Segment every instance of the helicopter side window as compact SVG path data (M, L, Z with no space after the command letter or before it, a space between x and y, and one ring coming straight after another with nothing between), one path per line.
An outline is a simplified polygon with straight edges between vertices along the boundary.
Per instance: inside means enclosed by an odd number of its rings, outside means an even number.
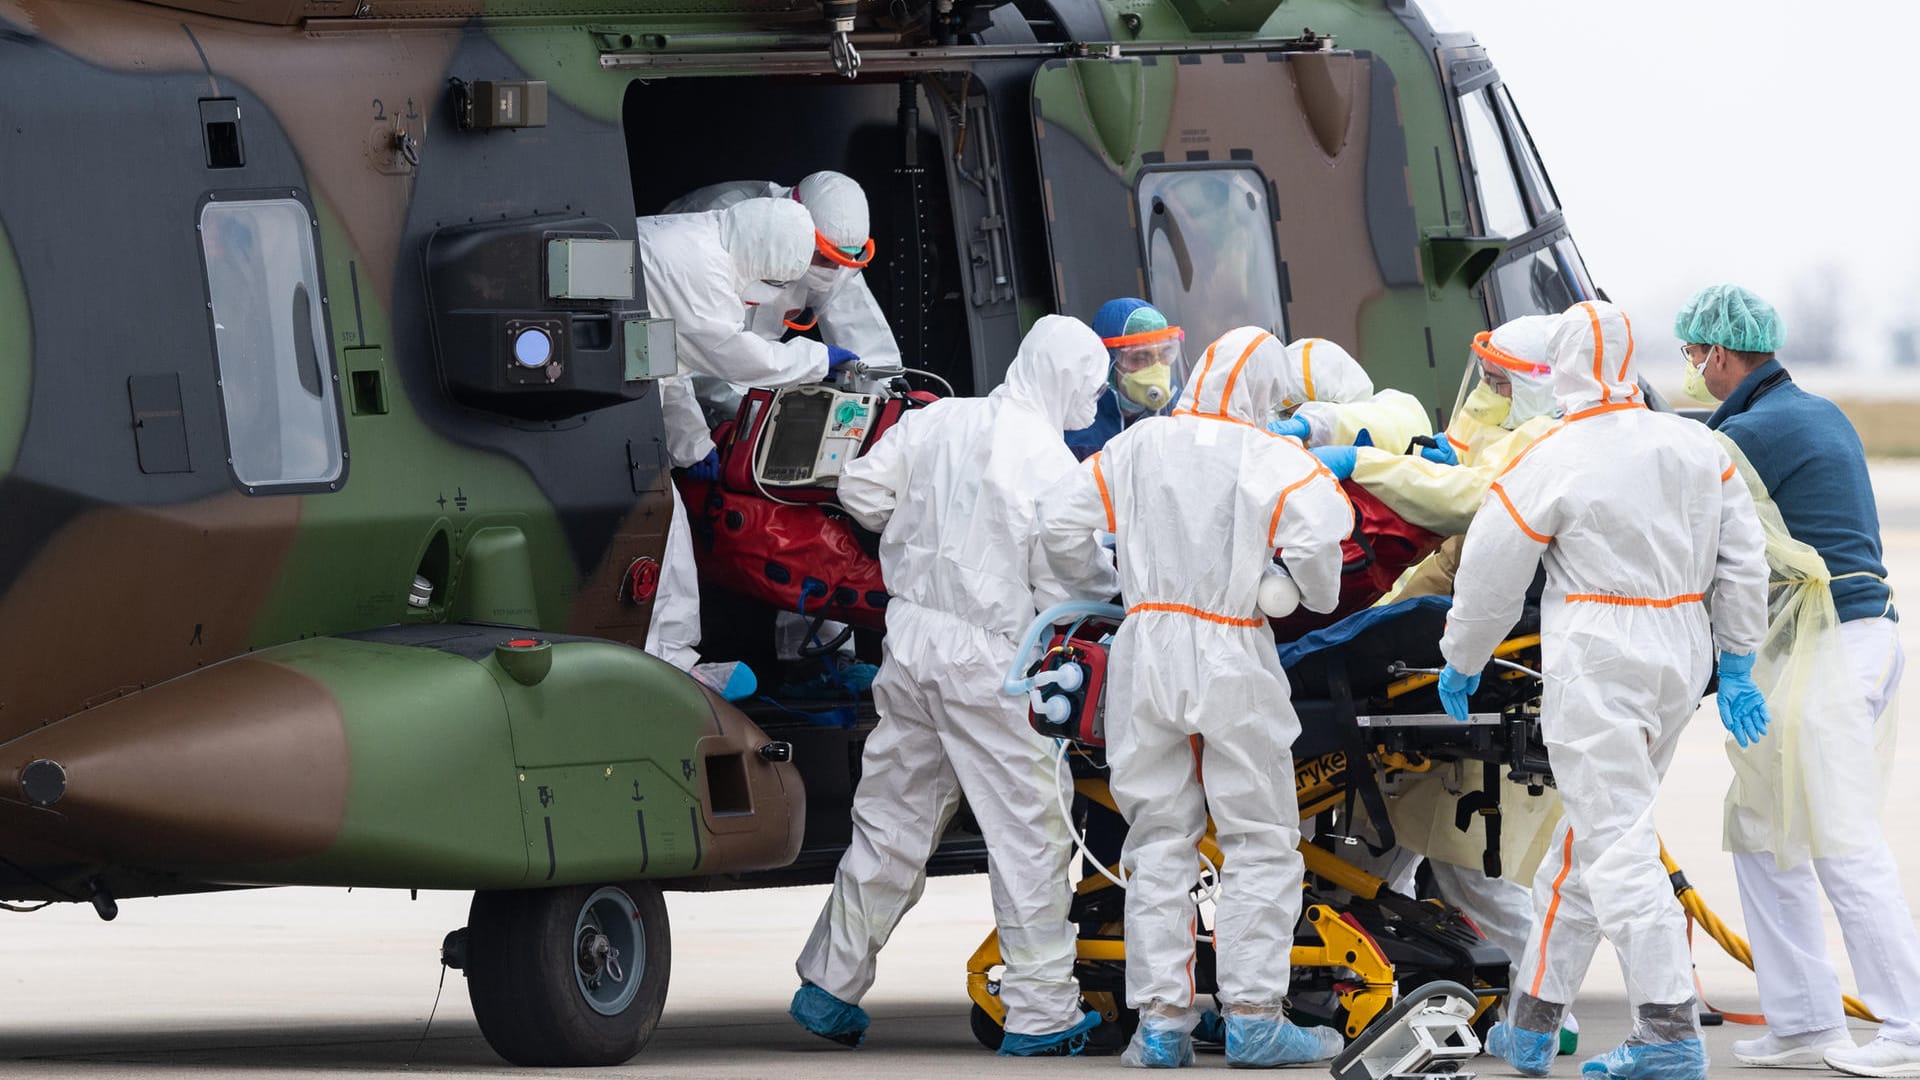
M1533 226L1510 158L1490 90L1480 90L1464 96L1460 102L1477 189L1480 197L1484 229L1490 236L1517 237L1528 232Z
M1209 343L1228 330L1245 325L1261 326L1285 340L1286 332L1271 209L1265 179L1254 167L1148 169L1140 174L1136 195L1147 258L1149 299L1175 324L1184 328L1188 343Z
M343 474L343 449L332 362L323 309L317 253L310 213L298 199L209 200L200 211L200 230L230 463L235 478L247 489L335 484Z

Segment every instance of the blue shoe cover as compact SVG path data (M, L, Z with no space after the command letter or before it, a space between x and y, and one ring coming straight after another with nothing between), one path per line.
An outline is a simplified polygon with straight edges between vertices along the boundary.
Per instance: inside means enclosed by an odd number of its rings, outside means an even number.
M1534 1032L1503 1021L1495 1024L1489 1033L1486 1043L1486 1051L1502 1058L1526 1076L1543 1077L1548 1075L1558 1047L1559 1037L1557 1033Z
M1102 1021L1101 1013L1087 1010L1079 1021L1065 1031L1043 1035L1007 1033L997 1053L1001 1056L1029 1057L1034 1056L1079 1056L1087 1048L1089 1035Z
M1169 1026L1165 1021L1143 1017L1121 1058L1121 1063L1126 1066L1140 1068L1176 1068L1193 1064L1195 1058L1191 1033L1185 1021Z
M1623 1045L1582 1064L1582 1077L1604 1076L1610 1080L1706 1080L1708 1073L1704 1043L1697 1038L1673 1042L1647 1045Z
M861 1007L843 1001L810 983L804 983L792 999L788 1013L794 1021L812 1033L849 1047L858 1048L870 1023L868 1015Z
M1226 1051L1229 1066L1265 1068L1330 1060L1344 1048L1345 1041L1335 1029L1325 1027L1303 1028L1288 1022L1265 1017L1229 1014L1225 1017Z
M1225 1043L1226 1035L1224 1017L1217 1011L1210 1009L1202 1011L1200 1018L1192 1032L1193 1038L1198 1041L1219 1045Z

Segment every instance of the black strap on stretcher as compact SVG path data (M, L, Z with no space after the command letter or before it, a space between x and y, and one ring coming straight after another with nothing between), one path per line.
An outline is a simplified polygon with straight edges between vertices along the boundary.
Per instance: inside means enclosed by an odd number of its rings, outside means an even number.
M1350 836L1354 817L1353 812L1356 801L1365 808L1374 827L1377 846L1370 844L1376 855L1395 847L1397 842L1371 760L1371 747L1365 734L1359 725L1344 657L1335 652L1327 664L1328 689L1336 720L1341 726L1343 740L1347 745L1347 798L1344 812Z
M1501 823L1500 804L1501 800L1502 768L1498 762L1489 762L1484 765L1483 790L1463 795L1456 803L1455 828L1463 832L1468 831L1475 814L1485 814L1485 849L1483 853L1483 873L1490 878L1500 877L1502 864L1500 855Z

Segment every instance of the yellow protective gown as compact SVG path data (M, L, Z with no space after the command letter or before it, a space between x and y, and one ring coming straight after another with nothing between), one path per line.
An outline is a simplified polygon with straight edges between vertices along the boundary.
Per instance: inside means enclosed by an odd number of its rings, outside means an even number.
M1770 590L1767 628L1752 675L1767 700L1771 723L1767 736L1743 750L1729 737L1725 745L1736 774L1725 801L1725 847L1733 853L1771 853L1782 871L1816 858L1831 858L1869 849L1882 843L1881 808L1895 745L1897 706L1888 707L1871 730L1872 747L1841 744L1842 734L1818 724L1823 710L1858 693L1846 658L1827 567L1817 551L1789 535L1778 509L1749 461L1730 438L1715 432L1752 496L1765 536Z

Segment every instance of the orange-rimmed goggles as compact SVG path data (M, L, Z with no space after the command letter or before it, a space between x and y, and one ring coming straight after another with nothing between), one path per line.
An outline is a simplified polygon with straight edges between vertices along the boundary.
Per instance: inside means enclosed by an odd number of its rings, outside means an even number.
M1167 327L1162 329L1102 339L1103 344L1108 348L1112 370L1117 374L1132 374L1156 365L1163 365L1177 370L1173 381L1180 382L1184 375L1182 348L1185 333L1178 327Z
M1169 326L1160 329L1133 334L1104 338L1101 343L1110 349L1138 345L1150 344L1168 340L1184 340L1184 331L1179 326Z
M819 253L837 266L854 269L864 269L872 260L875 250L874 240L869 237L857 255L851 254L834 244L816 229L816 246Z
M1534 376L1545 376L1551 374L1552 367L1524 360L1500 349L1491 342L1492 331L1481 331L1475 335L1471 345L1473 352L1484 361L1507 370Z

